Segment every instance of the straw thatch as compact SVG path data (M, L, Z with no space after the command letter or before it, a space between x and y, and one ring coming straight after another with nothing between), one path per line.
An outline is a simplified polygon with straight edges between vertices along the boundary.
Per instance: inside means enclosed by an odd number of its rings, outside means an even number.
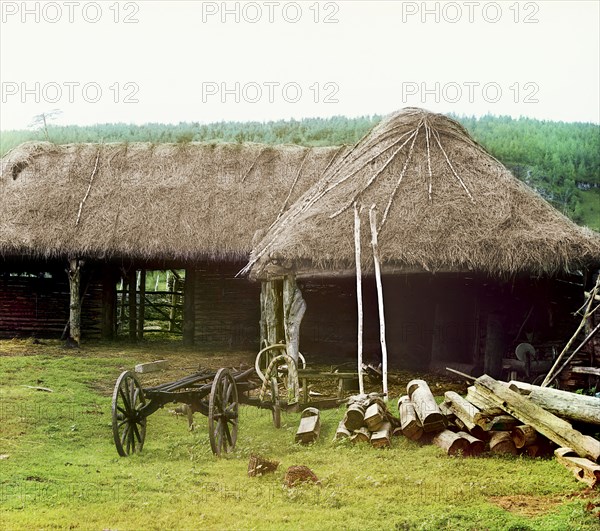
M187 260L196 259L248 259L256 230L264 230L315 181L334 158L342 155L345 148L305 148L297 146L267 146L255 144L89 144L55 145L48 143L26 143L6 155L1 162L0 187L0 256L25 256L54 257L65 256Z
M373 262L370 248L369 209L376 205L380 257L385 272L452 271L475 271L504 276L520 273L552 274L585 266L600 264L600 239L598 234L574 224L516 178L501 164L470 138L462 126L448 117L413 108L407 108L387 117L351 150L327 170L324 175L277 223L254 250L252 258L245 271L252 269L251 276L261 278L294 272L300 276L327 274L354 274L354 202L363 207L362 226L363 271L373 271Z

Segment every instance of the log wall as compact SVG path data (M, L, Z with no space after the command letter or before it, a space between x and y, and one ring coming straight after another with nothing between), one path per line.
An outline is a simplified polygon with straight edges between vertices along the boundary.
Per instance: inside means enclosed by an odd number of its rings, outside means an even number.
M194 296L195 300L195 316L194 339L196 344L213 344L222 348L244 348L257 349L259 344L260 300L260 283L249 282L246 278L235 278L236 274L246 263L214 263L196 267Z
M69 317L69 286L65 263L62 269L58 267L49 268L45 271L9 271L4 268L0 273L0 337L5 338L20 337L61 338ZM82 321L82 338L99 338L101 331L102 283L87 271L82 274L82 290L87 289L83 304Z

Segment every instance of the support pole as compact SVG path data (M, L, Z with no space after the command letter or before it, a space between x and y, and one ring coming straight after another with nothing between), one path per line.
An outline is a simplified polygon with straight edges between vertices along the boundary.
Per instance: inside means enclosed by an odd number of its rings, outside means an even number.
M117 280L115 270L108 265L103 269L102 278L102 320L101 337L106 340L113 340L115 333L117 302L117 297L116 288Z
M184 294L183 303L183 343L187 346L191 346L194 344L195 328L195 280L196 272L193 267L188 267L185 272Z
M137 323L137 336L139 340L142 340L144 335L145 311L145 296L146 288L145 290L146 280L146 269L141 269L139 273L138 280L139 303L139 307Z
M378 237L376 225L376 216L375 205L372 205L369 214L372 238L371 242L372 246L374 262L378 301L379 320L380 328L380 339L382 355L382 380L384 401L388 402L388 357L386 339L384 304L380 265L378 246Z
M128 278L128 284L129 322L129 338L134 341L136 340L137 336L137 332L136 328L137 322L137 312L136 289L136 271L134 268L129 271Z
M69 333L69 338L75 346L79 347L81 338L81 310L82 302L80 298L80 290L81 280L80 269L84 262L76 258L69 260L69 271L68 271L70 291Z
M362 289L361 276L362 278L361 265L361 253L360 230L360 219L359 210L356 202L354 202L354 229L355 251L356 273L357 310L358 314L357 354L357 367L359 383L359 392L364 395L363 360L363 322Z

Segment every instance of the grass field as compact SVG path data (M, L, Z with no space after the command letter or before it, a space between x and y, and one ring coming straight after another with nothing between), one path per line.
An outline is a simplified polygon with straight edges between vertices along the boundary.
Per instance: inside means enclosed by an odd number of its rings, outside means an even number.
M215 367L252 359L252 353L215 353L186 349L171 343L136 346L121 344L87 346L80 351L63 350L56 341L36 344L30 340L0 341L0 529L108 529L112 530L197 529L455 529L552 529L598 529L600 493L587 491L553 460L538 460L520 457L449 458L435 446L424 446L398 437L389 451L331 441L343 410L329 410L322 413L323 426L320 441L306 448L293 442L299 414L284 414L282 429L273 429L269 412L242 406L236 452L219 459L212 456L204 417L196 413L197 430L189 433L186 420L163 409L149 418L144 452L127 458L118 457L111 438L110 397L116 376L136 363L165 357L173 363L168 374L152 375L145 383L173 379L192 372L198 364ZM322 484L290 488L282 486L285 470L292 465L308 465L318 476ZM260 478L248 478L246 471L251 451L282 462L276 473ZM37 391L26 386L47 386L53 393ZM442 392L446 382L434 387Z

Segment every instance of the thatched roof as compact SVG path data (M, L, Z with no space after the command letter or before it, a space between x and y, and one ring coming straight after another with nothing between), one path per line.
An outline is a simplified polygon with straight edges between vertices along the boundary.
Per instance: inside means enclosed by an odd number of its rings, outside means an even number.
M413 108L407 108L387 117L341 159L328 168L321 180L281 217L255 249L246 271L252 269L251 276L260 278L294 272L300 276L327 274L354 274L354 202L363 207L362 226L363 271L373 271L373 264L370 244L369 209L376 204L379 246L384 272L451 271L474 271L503 276L521 273L552 274L585 266L600 264L600 235L573 223L515 177L471 138L462 126L448 117Z
M286 208L315 182L333 159L343 155L344 148L307 148L296 146L269 146L254 144L88 144L56 145L48 143L25 143L2 158L0 178L0 256L27 256L52 257L74 255L88 257L118 257L184 260L203 258L214 259L248 259L256 230L266 230Z

